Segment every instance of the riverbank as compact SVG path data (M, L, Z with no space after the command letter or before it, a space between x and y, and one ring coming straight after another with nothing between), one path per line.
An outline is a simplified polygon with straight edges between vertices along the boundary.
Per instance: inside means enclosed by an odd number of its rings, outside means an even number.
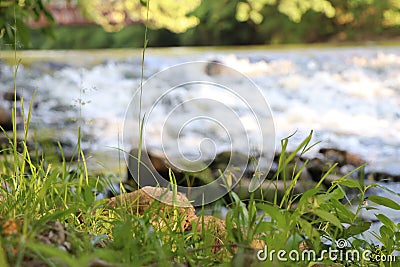
M24 149L20 152L13 148L2 151L10 156L1 159L2 181L0 189L0 266L108 266L167 266L186 265L190 262L207 266L239 264L249 266L264 266L263 258L257 258L259 251L266 247L276 250L285 249L301 252L306 249L316 251L316 256L321 250L334 249L355 250L360 254L371 249L371 255L386 255L396 262L398 240L394 238L398 232L395 222L382 214L374 215L374 219L382 222L379 239L382 244L377 247L375 242L358 237L371 234L372 221L363 219L360 215L367 210L366 202L390 209L399 210L400 206L389 198L374 195L365 200L367 191L378 186L363 186L355 179L340 176L328 191L321 191L318 185L300 194L293 189L301 180L288 184L283 198L270 201L253 197L242 200L234 193L229 193L231 203L224 220L204 215L206 206L196 211L183 194L163 188L148 188L109 199L96 199L96 193L104 189L101 178L88 176L89 171L86 167L86 159L82 157L74 163L63 162L60 166L53 161L48 162L45 158L38 162L30 157ZM297 175L292 166L298 160L289 152L286 156L279 156L278 164L282 176L286 174L293 181ZM320 258L317 263L312 259L295 259L285 262L291 266L298 266L299 262L313 266L329 266L334 262L341 267L348 260ZM345 154L346 163L359 163L359 158ZM157 201L147 195L152 192L170 205ZM342 157L342 152L324 151L330 155ZM360 262L369 262L377 258L368 256ZM356 194L347 195L348 189L355 190ZM279 264L279 259L271 257L270 261ZM384 230L386 225L392 225L394 229ZM78 156L85 154L78 149ZM22 140L22 148L27 147Z

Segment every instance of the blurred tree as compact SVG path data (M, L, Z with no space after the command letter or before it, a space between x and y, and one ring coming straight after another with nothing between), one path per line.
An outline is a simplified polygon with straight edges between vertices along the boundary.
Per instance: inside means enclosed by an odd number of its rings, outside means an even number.
M257 33L268 37L264 40L274 43L310 42L330 40L358 40L368 38L375 38L379 36L384 32L391 34L398 34L398 28L400 25L400 0L279 0L244 0L238 3L237 8L236 17L238 21L249 22L259 25ZM285 15L287 19L283 18L281 14Z
M0 0L0 44L6 45L11 47L18 46L28 47L30 44L30 36L28 22L31 19L38 21L42 17L47 20L48 26L41 29L49 35L52 35L51 28L54 21L53 17L46 9L43 0Z
M334 17L335 27L339 33L339 39L355 39L357 35L363 34L364 38L379 35L388 29L394 29L400 25L400 0L351 0L347 1L339 0L331 0L336 10L336 16Z
M311 10L325 14L326 16L330 18L334 17L335 13L335 9L332 5L329 0L280 0L282 1L274 0L247 0L247 2L242 2L238 3L237 8L236 18L240 21L245 21L250 20L257 24L259 24L263 21L264 17L261 12L263 8L267 5L272 6L276 6L278 11L288 16L288 18L294 22L300 22L302 17L307 11Z
M396 27L400 26L400 0L351 0L347 1L339 0L331 0L336 9L337 13L334 20L340 25L348 29L352 28L359 29L367 29L374 32L381 32L384 28Z
M143 24L148 22L151 46L182 45L236 45L274 43L272 44L353 40L358 41L380 39L400 35L400 0L192 0L188 1L178 0L10 0L0 0L0 45L12 48L14 44L15 29L17 32L17 46L29 47L30 40L30 30L28 25L37 20L41 23L45 20L50 27L42 28L45 34L38 34L37 30L33 31L33 43L36 48L84 48L90 44L90 48L142 46ZM62 6L72 5L86 16L87 21L81 17L86 24L79 28L58 27L56 32L51 30L54 21L52 16L45 7L45 3L61 5L61 16L65 15ZM58 45L52 46L53 41L47 38L54 33L59 39ZM111 32L121 32L117 34L104 33L101 29ZM103 28L95 27L89 24L98 24ZM147 21L147 4L150 6ZM74 31L74 41L69 37ZM58 13L53 16L58 19Z
M193 15L199 18L201 22L197 27L189 29L189 30L180 36L182 46L183 45L239 45L259 42L263 39L257 39L256 30L251 23L242 22L238 22L235 17L236 11L236 7L240 0L202 0L201 4L193 13Z
M390 27L393 26L399 26L400 24L400 0L389 0L390 4L390 7L385 10L384 9L383 16L384 20L383 21L383 25L386 26Z
M148 25L150 28L157 29L165 28L173 32L178 33L185 32L188 28L195 27L199 22L199 18L188 14L201 4L201 0L182 1L172 0L144 0L140 1L124 0L78 0L78 4L86 16L93 21L101 26L107 31L118 31L131 22L136 22L145 23L147 20L147 5L149 5L148 20Z

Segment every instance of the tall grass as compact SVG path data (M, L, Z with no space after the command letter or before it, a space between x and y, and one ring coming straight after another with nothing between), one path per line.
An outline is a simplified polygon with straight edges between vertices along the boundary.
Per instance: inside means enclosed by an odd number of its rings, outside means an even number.
M199 220L193 222L192 228L184 231L175 225L179 225L183 217L174 210L173 216L164 212L159 203L154 202L155 207L149 209L142 214L127 212L129 203L122 204L122 208L115 209L107 207L106 200L96 200L96 191L102 190L101 185L96 177L85 179L88 172L85 164L77 164L74 169L63 159L62 165L49 163L45 157L36 160L32 160L25 140L18 140L19 148L10 139L10 147L2 150L1 171L2 182L0 208L0 266L24 266L32 258L53 266L86 266L102 261L123 266L171 266L175 264L194 266L213 266L217 265L254 266L281 266L279 262L259 262L255 256L257 252L254 243L265 244L270 249L299 249L299 244L304 244L318 252L335 245L334 241L343 238L352 240L350 244L361 251L367 248L373 249L372 244L362 240L361 234L369 230L371 224L362 220L359 215L366 207L363 203L366 191L377 184L361 186L359 182L345 176L334 182L328 190L322 190L322 179L314 188L299 195L294 194L292 190L302 169L300 168L285 178L292 181L281 200L276 197L272 203L259 199L255 199L253 195L245 202L232 192L229 193L232 200L225 220L226 226L226 234L217 233L211 228L207 228L201 215ZM391 253L399 249L399 226L382 215L376 217L383 222L382 231L378 236L383 244L381 252ZM51 222L60 222L65 229L71 248L67 251L60 250L57 243L46 244L38 238L48 229ZM282 143L282 155L279 161L277 176L287 175L290 163L295 159L293 152L286 152L286 145L289 139L284 139ZM385 198L372 197L371 201L397 210L398 205ZM300 144L296 151L308 151L310 137ZM165 222L176 220L173 224L165 223L161 229L154 225L154 217ZM346 188L358 190L353 199L349 199ZM357 206L355 213L348 209L352 204ZM196 224L203 224L202 231L198 233ZM354 263L349 266L363 266L364 262ZM289 266L299 263L284 263ZM83 159L84 154L78 151ZM328 259L323 262L331 263ZM219 239L218 245L214 242Z

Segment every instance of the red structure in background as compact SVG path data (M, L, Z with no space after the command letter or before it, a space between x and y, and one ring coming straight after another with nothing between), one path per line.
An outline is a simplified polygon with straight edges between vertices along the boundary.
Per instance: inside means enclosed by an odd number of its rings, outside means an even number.
M67 3L57 3L49 4L46 8L53 17L56 25L72 26L91 25L95 25L95 23L85 18L81 13L78 6L76 4L65 2ZM29 21L29 25L34 28L45 26L49 23L43 14L38 21L32 20ZM140 23L139 21L135 22L126 17L125 25L129 25L133 24Z
M86 25L94 25L94 23L88 20L82 16L77 5L76 4L66 3L63 4L49 4L46 8L52 15L54 19L56 24L61 25L73 26ZM30 20L28 24L32 27L40 27L45 26L49 23L46 18L42 15L38 21Z

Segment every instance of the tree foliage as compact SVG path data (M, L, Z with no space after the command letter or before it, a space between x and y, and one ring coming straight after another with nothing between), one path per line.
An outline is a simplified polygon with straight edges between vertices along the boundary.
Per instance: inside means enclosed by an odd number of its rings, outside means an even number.
M239 2L238 0L202 0L201 4L193 13L193 15L199 18L201 22L197 27L190 29L181 36L181 43L184 45L225 45L253 43L257 37L254 27L246 23L238 22L235 17L236 7Z
M154 29L158 29L165 28L173 32L178 33L184 32L189 28L195 27L199 22L199 18L188 14L197 8L200 4L201 0L182 1L172 0L153 0L149 1L115 0L79 0L78 3L85 15L96 23L102 26L107 31L119 31L125 26L128 21L139 22L144 23L148 22L148 26Z
M400 25L400 0L353 0L349 1L333 0L337 13L335 19L339 24L346 25L350 25L358 28L366 26L370 28L373 24L376 27L391 27Z
M264 18L261 11L268 6L276 6L278 11L288 16L289 19L295 22L300 22L302 17L307 11L311 10L325 14L329 19L335 15L335 10L331 3L327 0L283 0L279 1L275 0L247 0L247 2L239 2L237 6L237 11L236 18L240 21L245 21L250 20L257 24L260 24Z
M14 45L28 47L30 43L30 36L28 22L30 20L39 20L41 17L47 20L51 24L54 20L50 13L46 10L44 0L0 0L0 40L3 44L8 45L13 47ZM48 35L52 35L48 28L44 28Z
M283 0L279 1L275 0L247 0L238 2L237 7L236 18L240 21L245 22L251 25L255 24L259 35L267 36L266 41L271 43L302 42L324 41L329 39L352 40L359 38L378 36L385 31L394 30L398 31L400 24L400 0ZM280 15L285 15L285 19Z
M400 0L192 0L188 1L178 0L64 0L0 0L0 45L8 44L11 48L15 43L27 48L30 42L30 21L45 18L52 26L53 18L46 8L47 3L68 3L77 4L81 12L90 20L99 25L107 32L115 32L129 28L118 35L118 38L100 31L79 29L79 35L84 39L71 41L69 31L60 27L56 34L65 34L64 43L74 43L77 48L88 43L87 36L95 34L90 47L104 48L111 44L116 46L128 38L140 40L143 36L141 26L146 23L152 31L150 45L160 46L169 45L240 45L247 44L321 42L332 40L356 40L371 39L399 35L400 31ZM47 48L52 48L47 39L36 40L32 43L45 43ZM52 33L48 28L44 28L46 38ZM17 39L14 43L15 32L17 32ZM125 26L134 22L135 26Z

